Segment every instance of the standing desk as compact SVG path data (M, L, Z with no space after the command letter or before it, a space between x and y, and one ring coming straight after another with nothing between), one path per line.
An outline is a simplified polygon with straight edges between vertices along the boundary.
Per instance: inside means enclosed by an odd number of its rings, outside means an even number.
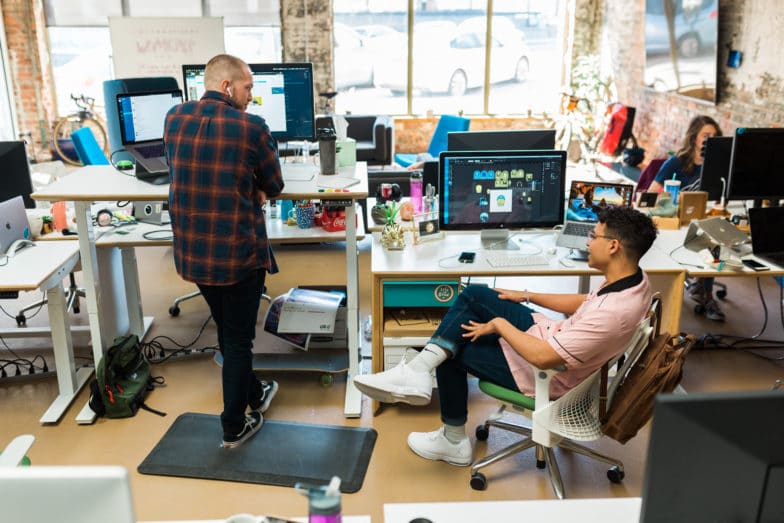
M79 251L76 242L64 241L43 242L35 242L35 247L29 247L19 252L13 257L8 259L8 263L0 269L0 291L29 291L39 289L46 290L48 308L59 393L51 405L40 419L41 423L56 423L84 385L92 373L92 368L75 369L71 332L67 317L67 306L62 282L74 268L79 260Z
M93 226L91 207L94 201L168 201L169 185L152 185L106 165L95 165L84 167L32 194L32 199L50 201L73 201L75 205L79 244L87 296L87 305L94 359L97 364L115 336L132 332L142 337L153 319L143 315L134 246L169 244L168 240L148 241L135 235L130 238L120 238L116 235L101 241L105 232ZM359 332L357 235L355 202L367 196L367 171L365 162L359 162L356 166L340 169L340 176L356 178L360 182L348 188L348 192L319 192L318 165L282 163L285 190L278 198L291 200L316 199L346 206L346 231L342 233L296 231L277 225L280 235L276 238L270 235L271 241L320 241L346 239L347 313L349 364L344 412L349 417L359 417L361 410L361 396L352 383L358 370L359 354ZM87 404L76 418L79 423L91 423L95 417ZM312 178L302 181L303 175L313 174ZM270 234L275 230L276 225L270 222Z
M404 250L392 251L385 249L380 243L380 234L374 232L371 259L372 287L372 373L383 371L384 353L383 341L384 311L384 283L394 281L428 280L450 278L457 279L464 276L488 276L492 277L523 276L552 277L567 276L579 276L579 293L588 292L589 276L601 276L599 272L588 267L587 262L573 261L574 267L564 267L558 260L568 254L568 248L557 247L555 255L548 255L550 261L547 266L493 267L485 260L478 233L448 232L443 239L413 245L409 242ZM648 276L653 290L662 293L662 328L674 332L678 332L685 278L685 270L661 250L651 248L639 263ZM554 235L550 230L516 235L516 239L529 241L545 253L556 245ZM477 254L474 264L458 263L457 258L461 251L473 251ZM372 401L372 412L377 410L378 402Z

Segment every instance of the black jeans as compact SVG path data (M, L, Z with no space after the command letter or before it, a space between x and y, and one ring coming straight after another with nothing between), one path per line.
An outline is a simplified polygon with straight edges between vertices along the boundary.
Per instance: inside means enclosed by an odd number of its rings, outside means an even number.
M245 411L250 402L261 394L261 386L252 369L252 349L255 336L257 316L266 276L266 269L257 269L237 283L223 286L203 285L198 286L209 307L217 328L219 346L223 356L222 379L223 401L223 410L221 420L224 432L233 433L239 432L244 424Z
M452 356L440 365L436 370L442 421L449 425L463 425L467 422L468 373L512 390L518 389L500 345L498 335L486 335L473 342L468 342L461 336L465 331L461 328L461 324L467 324L470 320L485 323L496 317L502 317L524 332L534 324L531 311L528 307L512 302L499 299L496 291L485 286L471 285L463 290L448 311L429 342L448 350Z

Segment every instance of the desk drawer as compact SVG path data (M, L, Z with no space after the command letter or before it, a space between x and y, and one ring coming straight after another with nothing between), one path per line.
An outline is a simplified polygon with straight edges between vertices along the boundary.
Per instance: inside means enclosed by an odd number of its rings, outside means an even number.
M457 296L459 281L394 281L384 282L384 307L447 307L451 305Z

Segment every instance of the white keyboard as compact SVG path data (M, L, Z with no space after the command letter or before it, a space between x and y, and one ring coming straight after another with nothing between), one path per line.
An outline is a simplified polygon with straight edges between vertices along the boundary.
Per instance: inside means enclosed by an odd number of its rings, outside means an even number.
M549 265L550 261L549 258L541 254L529 254L525 255L519 254L515 255L501 254L486 254L485 257L486 261L493 267L508 267L531 266Z

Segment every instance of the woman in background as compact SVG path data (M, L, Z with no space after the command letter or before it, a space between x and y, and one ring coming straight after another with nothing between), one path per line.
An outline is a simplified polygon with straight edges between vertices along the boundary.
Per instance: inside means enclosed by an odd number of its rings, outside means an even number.
M673 179L681 181L681 191L695 191L700 189L700 180L705 140L710 137L721 136L722 132L716 121L709 116L701 115L693 118L689 125L681 147L677 153L666 161L662 166L648 189L649 192L661 192L665 180ZM725 316L713 295L714 278L695 278L688 286L687 290L689 297L703 307L697 308L709 319L715 321L724 321Z

